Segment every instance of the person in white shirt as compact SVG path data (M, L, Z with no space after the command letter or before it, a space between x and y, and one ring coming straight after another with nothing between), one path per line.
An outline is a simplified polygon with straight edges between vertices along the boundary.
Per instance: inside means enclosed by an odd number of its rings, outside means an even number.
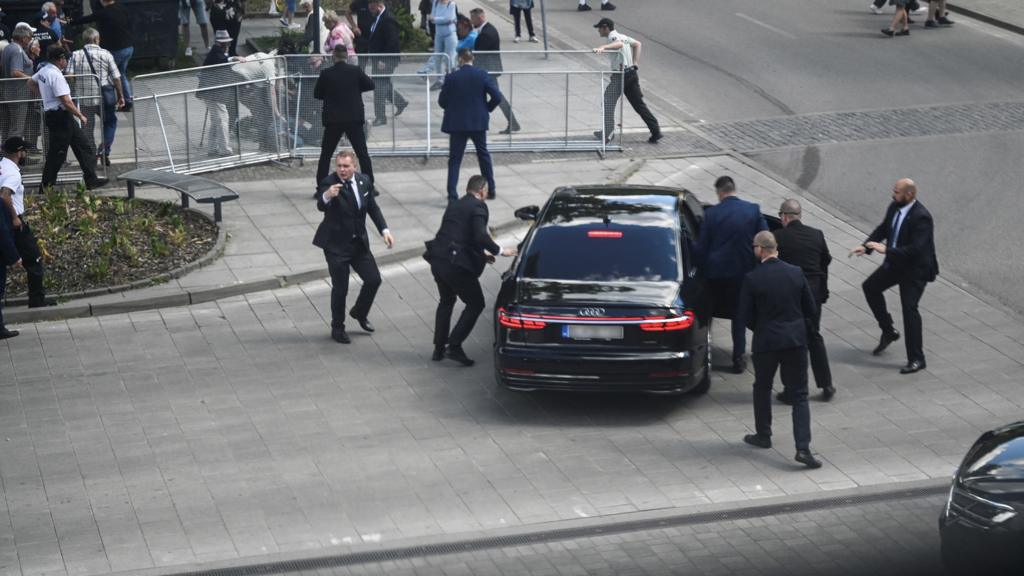
M612 60L612 74L604 95L605 119L603 131L595 131L595 137L604 139L607 144L614 136L614 120L616 107L620 94L624 94L631 105L645 123L650 131L651 135L647 142L655 144L663 137L657 120L647 107L639 84L638 69L642 46L640 42L616 31L612 19L602 18L594 26L602 37L606 38L608 43L594 49L594 53L618 52Z
M66 159L68 148L71 148L82 170L86 187L91 190L106 185L108 180L97 176L95 149L82 128L88 124L88 119L73 102L69 85L62 72L67 65L68 54L60 44L49 46L47 53L47 62L29 81L30 88L40 93L43 103L45 125L49 131L49 141L40 185L41 189L56 184L58 174Z
M30 308L46 306L53 303L46 300L45 295L42 255L35 237L25 217L24 190L21 172L21 167L26 163L29 145L24 139L16 136L7 139L3 145L3 155L0 159L0 209L5 213L0 216L10 228L10 234L15 248L21 259L21 264L26 272ZM4 325L0 319L0 328Z
M109 157L117 126L116 110L123 108L125 103L120 72L112 53L100 47L100 34L96 29L86 28L81 35L85 43L83 48L72 53L67 70L67 75L96 75L98 82L91 77L75 78L76 98L83 113L91 119L95 117L102 119L102 147L98 149L106 165L110 166ZM95 146L92 128L85 131Z

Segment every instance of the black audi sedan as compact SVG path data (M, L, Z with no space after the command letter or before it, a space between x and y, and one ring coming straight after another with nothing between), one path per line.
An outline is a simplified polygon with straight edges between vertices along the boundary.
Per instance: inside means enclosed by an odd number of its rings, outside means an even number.
M710 307L704 281L693 262L691 250L704 209L687 190L645 186L579 186L556 189L543 207L531 206L517 210L516 216L534 222L509 270L505 274L496 300L494 362L497 382L513 390L638 391L657 393L706 392L710 385L711 346Z
M957 573L970 574L1024 574L1024 420L985 433L972 445L955 474L946 504L939 521L942 560L947 567Z

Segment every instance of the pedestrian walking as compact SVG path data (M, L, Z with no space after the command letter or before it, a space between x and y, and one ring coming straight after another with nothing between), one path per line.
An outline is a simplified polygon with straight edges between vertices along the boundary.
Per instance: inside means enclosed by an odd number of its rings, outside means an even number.
M470 11L470 21L477 31L477 36L474 49L476 65L488 72L495 79L499 78L503 69L500 51L501 49L500 36L496 28L486 20L486 13L483 8L476 7ZM506 134L520 131L521 128L512 110L511 105L507 98L503 97L498 105L508 122L508 126L499 133Z
M431 58L418 72L422 74L432 73L438 75L443 74L447 72L445 64L453 65L456 59L458 49L457 20L458 13L456 3L450 0L433 0L431 12L427 18L430 23L434 25L434 41L433 50L435 54L445 54L448 58L447 62L436 56Z
M381 275L371 252L366 227L366 219L368 215L382 237L387 248L392 248L394 241L383 215L374 197L372 180L356 171L356 156L351 150L343 150L336 157L336 171L322 181L317 199L317 209L325 214L313 238L313 244L323 250L332 281L331 300L331 337L337 342L347 344L352 342L345 329L345 311L350 271L354 270L363 282L356 303L348 313L366 332L371 333L375 330L368 317L375 295L381 284Z
M888 28L881 29L882 34L890 37L897 36L909 36L910 32L909 27L909 18L907 8L908 0L892 0L896 7L893 18Z
M934 29L944 27L951 27L955 23L948 18L948 13L946 9L946 0L930 0L928 8L928 14L927 19L924 25L925 29Z
M532 17L532 11L534 4L534 0L510 0L510 13L513 17L514 21L514 30L515 34L513 42L518 43L521 41L521 16L524 18L530 43L537 43L538 40L534 32Z
M899 340L900 334L895 330L892 317L887 311L884 292L895 285L899 287L908 363L900 370L900 374L910 374L927 368L923 349L922 322L918 305L927 283L934 281L939 272L934 243L934 224L931 214L917 198L917 187L910 178L901 178L892 188L892 201L883 220L862 244L852 249L849 256L876 253L884 254L883 264L865 280L862 286L868 304L882 332L879 342L872 354L878 356L893 342Z
M632 107L646 124L650 132L649 143L656 144L663 136L658 122L645 103L639 82L638 70L642 46L640 42L616 31L612 19L603 18L594 26L602 37L606 38L608 43L592 50L598 54L611 51L617 52L612 59L612 73L604 94L604 124L603 131L596 131L594 136L608 142L614 137L615 111L620 95L624 94Z
M828 267L832 259L823 233L818 229L805 225L802 221L802 207L797 199L786 199L780 207L779 216L783 227L774 233L778 248L778 257L783 261L800 268L809 284L815 303L816 314L807 318L807 345L810 363L817 387L821 390L823 399L827 401L833 398L836 392L833 382L825 343L820 331L821 308L828 299ZM781 402L790 403L790 397L784 392L780 392L777 397Z
M354 33L345 21L333 10L328 10L323 17L323 22L324 26L329 32L325 37L323 43L323 53L332 55L336 47L342 47L346 53L345 61L356 66L358 62L358 57L355 50Z
M224 83L225 74L222 65L232 62L245 62L245 57L229 57L227 53L232 39L226 30L216 30L215 35L215 43L204 59L203 68L198 75L198 90L195 96L206 103L209 134L207 148L209 156L229 156L234 154L234 150L230 147L229 124L229 116L237 113L237 103L230 112L226 104L235 92L229 87L217 87Z
M389 101L395 106L394 117L399 116L408 105L408 101L393 87L391 75L399 64L401 48L399 24L386 8L383 0L370 0L369 5L370 12L375 16L369 28L368 52L377 56L373 58L371 76L375 82L374 95L375 119L372 125L379 126L387 124L385 104Z
M816 314L813 295L801 269L778 259L776 240L772 233L766 230L756 233L752 244L754 256L760 261L759 265L745 276L740 294L738 315L753 331L752 354L755 376L753 391L755 434L747 434L743 440L748 444L761 448L771 448L772 424L771 391L775 375L778 370L786 394L792 403L792 422L796 451L795 460L809 468L820 468L821 464L810 451L811 434L810 411L807 399L807 319Z
M212 0L209 9L209 20L214 30L225 30L232 39L227 52L228 56L237 56L236 50L242 24L245 14L245 0Z
M134 21L131 11L122 4L112 0L100 0L99 4L90 15L79 18L74 21L74 25L83 25L95 22L96 27L100 34L100 47L111 53L119 70L125 104L123 111L131 111L133 97L130 82L128 76L128 65L134 53Z
M429 262L439 293L439 301L435 316L434 349L431 359L435 362L447 357L466 366L474 365L474 361L467 356L462 346L485 307L485 300L479 280L486 263L498 255L515 256L516 248L503 248L494 242L488 232L489 213L485 200L488 196L487 179L480 175L473 175L468 182L465 196L449 204L443 216L441 225L433 240L426 242L425 258ZM457 299L461 299L465 306L454 328L449 331L453 311Z
M0 210L0 340L11 338L19 335L19 331L7 328L3 316L3 305L5 298L7 268L21 264L21 258L17 250L14 240L14 235L10 212L6 210ZM5 157L8 149L17 149L15 154L27 154L28 146L27 142L18 137L7 138L3 145ZM9 196L9 188L0 186L0 197L5 201ZM23 161L19 158L15 163L19 165Z
M0 200L9 232L26 274L28 293L28 308L42 307L54 304L53 300L47 300L45 293L44 272L42 253L25 214L25 197L21 169L28 161L29 143L20 137L14 136L4 141L2 149L3 155L0 159ZM4 324L0 320L0 328Z
M86 133L99 158L109 167L110 163L109 158L117 127L117 119L116 110L123 108L125 103L120 73L113 55L100 46L101 36L95 28L87 28L82 32L83 48L72 53L66 72L69 76L80 75L94 75L96 79L88 77L74 79L76 86L76 97L84 114L91 119L95 117L100 121L102 143L98 148L95 144L94 129L87 129Z
M317 168L316 181L318 186L329 174L332 160L335 156L334 152L343 135L348 139L358 159L362 172L372 184L374 178L371 159L367 149L365 129L365 114L362 93L373 90L374 83L365 72L358 67L347 63L348 52L346 46L336 46L333 53L334 65L321 71L314 87L313 94L315 98L323 101L322 118L324 129L320 157Z
M457 188L460 168L468 139L472 140L475 147L480 169L488 184L488 198L495 198L496 192L491 157L487 148L486 135L488 129L490 112L497 108L503 97L494 79L485 71L472 65L475 57L471 51L465 50L459 53L459 68L447 76L437 101L444 112L441 131L449 135L449 150L447 188L449 203L458 200Z
M346 12L346 19L355 36L355 47L358 55L366 54L370 52L370 43L371 29L376 19L377 15L370 7L370 0L352 0L348 5ZM366 65L365 59L362 65Z
M739 374L745 370L746 326L737 313L737 305L740 291L745 275L754 268L756 261L750 250L754 236L760 231L767 231L767 225L757 204L740 199L736 195L735 183L730 176L721 176L713 183L719 200L718 205L706 209L703 222L700 228L696 250L697 256L711 289L713 313L714 317L731 319L732 349L732 372Z
M190 42L190 11L195 14L196 22L200 29L204 47L211 47L209 35L209 21L206 12L205 0L179 0L179 22L181 26L181 33L182 41L185 46L185 56L192 57L193 51Z
M106 185L108 181L96 175L96 152L84 130L88 123L88 119L78 108L70 97L70 87L62 72L67 65L68 55L62 46L58 44L49 47L47 54L47 62L29 81L30 87L41 94L44 113L44 120L49 133L49 138L40 186L44 188L56 184L58 173L65 163L69 146L73 152L81 168L87 188L91 190Z
M602 0L601 4L600 9L606 11L611 11L616 9L615 5L614 5L608 0ZM577 11L583 12L584 11L590 11L591 8L586 0L579 0Z

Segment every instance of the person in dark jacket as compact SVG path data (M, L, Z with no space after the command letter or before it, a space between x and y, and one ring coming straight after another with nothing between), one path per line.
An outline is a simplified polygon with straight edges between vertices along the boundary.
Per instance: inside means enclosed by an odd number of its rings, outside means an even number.
M496 28L490 23L486 21L486 14L483 8L476 7L470 11L470 19L472 24L478 31L474 49L476 53L476 62L479 67L487 71L497 80L503 70L500 52L501 48L500 37ZM501 99L499 106L508 122L508 127L499 133L506 134L520 131L520 126L506 97Z
M486 262L497 255L512 256L516 254L515 248L502 248L493 241L488 233L487 182L483 176L475 175L469 178L466 195L449 205L443 216L441 226L434 239L426 243L427 251L424 256L429 262L439 293L439 301L435 318L434 349L432 360L439 361L445 356L467 366L475 362L464 353L462 344L469 335L485 306L484 296L478 279L484 269ZM454 328L448 333L456 298L463 300L465 307Z
M735 196L736 190L734 181L728 176L721 176L714 184L719 204L707 210L700 228L696 252L712 292L714 317L731 319L732 343L732 371L738 374L745 370L746 329L744 323L735 315L736 303L744 276L755 266L756 262L750 251L751 243L756 232L767 230L767 225L757 204L745 201Z
M357 66L346 63L348 55L345 46L338 45L334 48L332 57L335 65L321 71L314 87L314 98L324 101L322 116L324 128L321 151L316 176L317 185L328 176L332 157L343 134L347 137L358 158L361 170L372 182L374 178L371 159L368 152L364 128L365 116L362 93L373 90L375 84L364 71Z
M370 36L366 47L370 54L387 54L392 55L373 58L371 73L375 84L374 93L375 114L374 127L387 124L385 104L391 101L395 107L394 117L399 116L408 105L408 101L394 88L390 77L399 63L401 50L400 27L396 20L386 9L383 0L371 0L369 4L370 12L375 16L369 30L362 30L362 34Z
M475 147L480 169L488 184L488 199L496 196L492 164L486 141L490 113L498 106L503 97L494 79L485 71L472 65L474 58L472 51L464 50L459 53L460 68L446 76L438 101L444 112L442 123L442 132L449 134L449 152L447 186L449 202L458 200L457 190L460 168L467 141L472 140Z
M807 319L808 343L807 343L811 366L817 387L821 389L824 400L831 400L836 391L833 384L826 347L820 331L821 306L828 300L828 267L832 258L823 234L820 230L804 225L802 221L802 207L797 199L787 199L781 205L779 215L783 228L774 232L778 246L779 258L788 263L799 267L803 272L811 288L818 314ZM788 403L790 398L783 392L777 396L779 400Z
M387 248L392 248L394 241L383 215L374 197L372 180L356 171L356 156L351 150L343 150L336 156L336 170L320 183L316 206L324 215L312 243L323 250L332 281L331 302L331 336L336 342L347 344L351 341L345 329L345 310L350 270L354 270L360 277L363 283L356 301L349 314L367 332L375 332L368 317L375 295L381 284L380 272L371 252L366 227L366 217L369 216L381 235Z
M756 234L752 242L753 253L762 263L745 275L740 293L737 316L753 330L752 354L755 376L753 391L755 433L744 436L745 443L761 448L771 448L771 391L776 371L779 371L783 386L792 403L793 434L796 446L795 460L810 468L819 468L821 464L810 451L811 432L809 406L807 400L807 340L806 319L816 314L814 299L807 281L801 269L778 259L776 240L771 232L761 231Z
M918 305L927 283L934 281L939 272L934 243L934 224L931 214L917 199L917 188L912 179L904 178L897 181L892 190L892 201L883 220L862 245L851 250L850 256L877 253L884 254L883 264L863 282L863 290L868 304L882 332L879 342L872 353L879 356L891 343L901 338L886 308L884 292L895 285L899 288L906 342L908 363L900 370L900 374L910 374L926 368L923 346L922 323Z
M82 25L95 22L100 34L100 46L111 53L120 72L125 104L124 111L130 110L133 98L130 83L128 78L127 69L134 52L133 18L130 10L115 0L100 0L99 6L89 15L75 20L74 25Z

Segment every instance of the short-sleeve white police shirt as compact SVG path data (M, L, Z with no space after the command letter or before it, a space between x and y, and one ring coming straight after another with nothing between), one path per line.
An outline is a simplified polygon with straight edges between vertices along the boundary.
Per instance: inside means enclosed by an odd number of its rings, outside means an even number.
M12 203L15 210L16 214L20 216L24 213L24 188L20 169L14 162L7 158L2 158L0 161L0 189L5 188L12 190Z
M63 108L60 97L71 94L70 87L62 72L56 66L51 63L47 63L32 77L38 84L40 93L43 101L43 107L45 111L51 111Z

